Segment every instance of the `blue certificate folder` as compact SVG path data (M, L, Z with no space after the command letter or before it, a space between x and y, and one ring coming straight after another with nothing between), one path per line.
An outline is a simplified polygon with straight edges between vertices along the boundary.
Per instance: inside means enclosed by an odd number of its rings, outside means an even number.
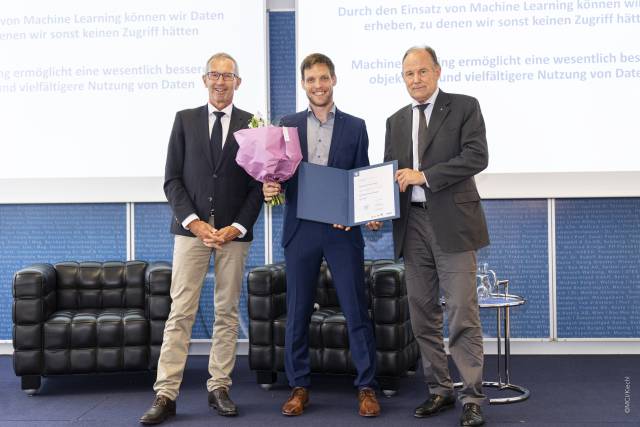
M298 172L298 195L297 218L331 224L339 224L347 226L353 226L365 223L369 220L355 222L354 205L354 179L360 171L385 165L393 164L393 177L397 169L397 161L387 162L387 163L350 170L346 170L324 166L321 166L306 162L301 162ZM398 218L400 213L399 206L399 186L394 182L394 195L395 215L388 216L374 219L379 221Z

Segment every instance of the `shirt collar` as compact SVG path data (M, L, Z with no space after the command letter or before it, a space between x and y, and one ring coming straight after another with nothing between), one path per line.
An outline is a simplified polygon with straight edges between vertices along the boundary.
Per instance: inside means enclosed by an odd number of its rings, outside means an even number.
M335 116L336 108L336 106L334 102L330 111L329 110L328 119L329 119ZM310 106L307 109L307 116L312 115L314 118L315 116Z
M225 115L230 116L233 108L233 104L232 103L227 106L221 110L219 110L210 103L207 104L208 110L208 114L211 116L214 112L221 111L225 113Z
M433 105L436 99L439 92L439 89L438 86L430 98L425 101L424 104L429 104ZM414 108L421 104L414 100L413 100L412 104L412 108Z

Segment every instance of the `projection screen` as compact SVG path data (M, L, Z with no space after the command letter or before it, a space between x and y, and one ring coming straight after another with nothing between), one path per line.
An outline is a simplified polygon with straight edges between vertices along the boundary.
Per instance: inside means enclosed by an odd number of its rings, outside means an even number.
M437 51L442 69L440 88L446 92L470 94L479 100L486 123L490 155L490 167L477 178L482 196L487 198L640 196L640 143L637 130L640 91L640 1L457 1L306 0L297 2L297 63L310 52L323 52L335 61L338 83L334 91L337 108L366 119L370 140L370 157L372 164L383 161L385 119L410 101L401 77L401 60L405 50L414 45L429 45ZM306 108L307 99L298 89L298 108Z
M2 148L0 160L0 203L163 201L162 182L168 139L176 111L207 104L207 92L201 77L207 60L214 52L224 51L234 56L239 65L242 82L233 102L241 108L253 112L267 113L266 29L264 0L247 0L240 2L215 2L203 0L167 1L134 1L114 0L107 2L29 0L3 4L0 20L0 116L2 120Z

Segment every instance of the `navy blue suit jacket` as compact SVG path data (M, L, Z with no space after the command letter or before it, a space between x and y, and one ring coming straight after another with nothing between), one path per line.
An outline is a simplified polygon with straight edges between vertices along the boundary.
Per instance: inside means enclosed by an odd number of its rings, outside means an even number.
M347 170L362 167L369 165L368 152L368 136L364 120L348 114L336 109L334 124L328 161L327 166ZM285 214L282 238L282 246L286 247L295 234L301 221L297 217L298 172L285 184ZM303 161L308 161L307 132L307 110L305 110L282 118L280 124L287 127L297 127L300 139ZM354 244L362 248L365 244L359 227L354 227L351 231L343 233L353 240Z

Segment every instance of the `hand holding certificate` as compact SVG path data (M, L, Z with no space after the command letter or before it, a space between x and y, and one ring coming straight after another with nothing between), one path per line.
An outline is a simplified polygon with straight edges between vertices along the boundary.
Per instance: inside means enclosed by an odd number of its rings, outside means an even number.
M298 190L298 205L297 218L333 224L341 224L347 226L359 225L372 221L378 221L399 218L399 190L394 178L398 163L394 161L372 166L350 170L346 170L316 165L304 162L300 164Z
M361 223L374 220L387 219L394 216L396 212L396 205L397 199L394 194L398 192L398 188L394 181L394 175L395 171L394 164L390 162L365 169L356 170L353 175L353 191L354 223Z

